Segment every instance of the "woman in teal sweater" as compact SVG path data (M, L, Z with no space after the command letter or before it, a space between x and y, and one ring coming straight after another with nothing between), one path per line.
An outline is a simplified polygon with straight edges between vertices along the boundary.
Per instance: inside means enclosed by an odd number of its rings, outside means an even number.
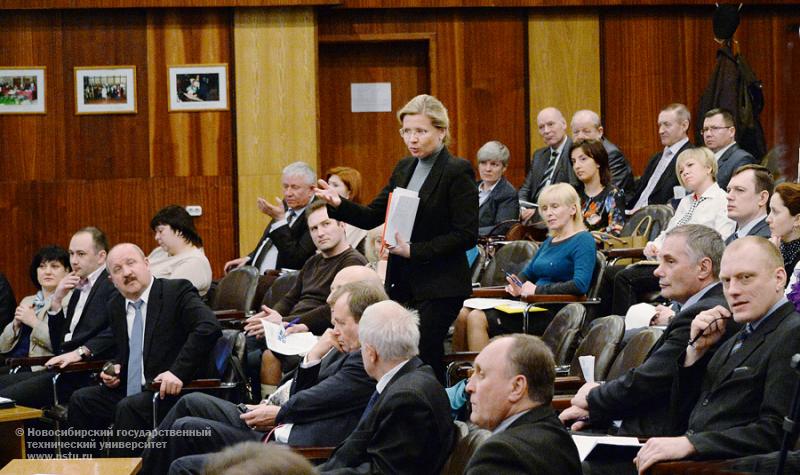
M514 296L526 296L538 294L558 294L585 295L589 289L596 262L596 244L591 234L585 228L582 217L580 200L574 188L565 182L546 187L540 194L538 202L540 213L548 227L549 235L533 258L526 266L519 276L513 275L507 278L506 291ZM522 332L522 319L520 314L508 314L494 310L481 311L464 307L458 317L453 338L453 351L481 351L491 336L502 334Z

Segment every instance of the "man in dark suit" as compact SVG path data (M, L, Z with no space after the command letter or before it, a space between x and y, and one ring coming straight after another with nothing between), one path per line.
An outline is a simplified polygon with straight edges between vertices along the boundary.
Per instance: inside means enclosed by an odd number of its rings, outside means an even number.
M143 473L164 474L169 467L171 473L201 473L208 454L241 441L262 439L274 425L276 441L293 446L333 446L345 439L355 427L375 387L375 381L368 376L364 369L358 336L359 319L369 305L389 298L378 281L348 283L334 291L329 300L332 310L333 329L327 330L307 355L292 380L290 398L281 406L264 401L259 405L247 405L247 412L242 413L234 403L200 393L189 394L179 400L159 426L162 430L202 430L210 427L210 436L193 438L158 436L153 442L166 442L163 449L158 449L158 443L144 452Z
M316 173L304 162L294 162L283 169L282 175L283 201L276 199L276 204L272 204L263 198L259 198L257 203L260 211L271 218L255 249L248 255L226 262L224 267L225 273L245 265L252 265L258 268L261 274L272 269L300 269L308 258L312 256L316 251L307 227L305 209L313 197L313 191L316 180Z
M11 286L4 274L0 273L0 326L4 327L13 320L16 306L16 300Z
M629 163L617 146L608 140L604 135L604 130L601 124L600 117L596 112L589 110L579 110L573 115L570 126L572 133L572 138L573 142L589 139L600 140L603 144L608 156L609 169L611 173L613 185L622 190L628 195L634 193L634 181L632 169Z
M774 189L774 181L771 173L765 166L749 164L741 166L734 171L727 188L727 211L728 217L737 223L736 231L727 238L725 244L729 244L741 237L752 235L768 238L772 235L766 220L768 203Z
M538 130L546 146L536 150L533 154L528 175L518 193L519 200L536 203L540 192L547 185L564 182L577 186L578 180L573 171L570 157L572 142L566 133L567 129L566 121L562 113L556 108L549 107L540 111L537 117ZM529 220L535 213L535 208L521 208L520 213L520 220Z
M673 435L673 424L670 418L670 392L676 371L673 363L685 348L689 340L690 325L699 312L725 304L722 287L718 280L720 260L724 249L722 239L716 231L701 225L683 225L669 232L658 257L659 266L655 271L662 289L661 296L673 301L673 308L659 306L651 324L668 325L663 334L650 351L644 363L621 376L602 385L595 383L585 383L571 401L572 405L558 416L563 422L579 420L572 425L572 430L579 430L588 424L597 429L607 428L612 420L623 420L619 433L643 436L656 436ZM588 418L588 423L581 419Z
M729 110L714 108L705 113L703 126L701 130L705 145L714 153L718 165L717 178L717 183L723 190L727 189L728 183L735 170L744 165L757 163L756 159L747 151L740 148L735 141L736 131L734 119Z
M366 309L359 325L359 334L365 371L379 382L356 428L334 452L329 460L318 469L324 474L389 473L438 474L448 457L455 441L454 425L450 417L450 405L444 389L436 379L432 371L416 357L419 335L417 315L391 300L374 304Z
M153 419L152 404L153 392L145 387L151 382L158 383L160 398L179 395L183 386L194 378L199 368L206 367L212 349L221 335L220 327L213 313L202 301L191 282L181 279L155 279L150 272L147 260L142 250L133 244L126 243L115 246L109 253L107 265L112 281L119 292L108 304L111 328L118 352L113 372L101 372L102 385L84 388L73 393L69 404L68 421L73 428L105 429L113 421L115 430L151 428ZM115 448L116 453L138 453L143 446ZM160 412L165 413L177 398L169 397L159 406Z
M113 355L114 345L108 325L108 315L106 307L108 300L117 294L104 266L109 244L104 233L96 227L86 227L77 231L70 240L69 251L72 272L62 279L52 297L48 318L48 326L53 352L57 355L46 362L46 366L64 367L71 363L84 359L109 357ZM45 372L22 372L0 376L0 396L16 400L18 404L34 407L41 407L53 404L52 374ZM88 375L83 373L69 373L60 377L58 385L59 400L65 401L76 388L89 384ZM63 301L71 291L68 302Z
M783 417L789 413L796 376L789 363L791 358L800 348L800 316L783 294L787 276L778 249L763 237L747 236L734 241L726 250L722 259L720 275L730 310L720 306L699 314L692 323L690 335L694 344L688 346L675 362L679 372L672 390L672 406L676 421L687 421L684 436L651 438L640 450L635 461L639 472L644 474L655 462L685 458L724 459L770 452L780 448ZM722 344L711 358L706 353L724 334L728 317L744 326L735 336ZM695 383L702 378L701 386Z
M503 175L507 168L510 153L505 145L498 141L490 141L483 145L477 152L478 167L480 178L478 185L479 195L479 236L486 236L496 228L498 224L508 220L516 220L519 216L519 207L517 192L508 180ZM506 229L500 229L498 234L504 233Z
M475 372L466 386L472 408L471 421L481 427L493 431L493 435L480 445L469 461L464 473L470 475L558 473L566 475L582 473L577 449L565 428L559 421L550 405L553 395L555 375L555 365L550 349L538 338L530 335L516 334L495 339L484 348L475 360Z
M660 112L658 118L659 136L664 149L651 157L643 175L637 183L635 190L626 200L628 209L632 212L651 204L668 204L674 197L674 187L679 186L675 168L677 156L684 150L692 147L687 134L691 115L684 104L675 103L667 106Z

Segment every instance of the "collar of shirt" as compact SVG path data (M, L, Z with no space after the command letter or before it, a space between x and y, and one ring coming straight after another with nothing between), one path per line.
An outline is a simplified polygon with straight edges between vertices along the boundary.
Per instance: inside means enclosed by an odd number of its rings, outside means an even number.
M281 226L288 224L287 216L289 211L288 209L283 218L274 222L271 229L275 229ZM291 208L292 211L294 211L295 215L293 222L297 222L297 218L302 214L308 205L296 208Z
M734 141L729 144L718 151L714 153L714 155L717 160L718 161L723 154L731 147L737 142Z
M531 410L527 410L515 414L508 417L501 422L492 432L493 435L501 432L507 429L511 424Z
M144 301L144 306L146 306L149 299L149 294L152 288L155 278L151 275L150 281L147 287L138 299ZM125 304L126 312L129 304L134 304L135 301L125 298Z
M762 318L756 321L750 322L747 324L753 332L757 330L761 325L773 315L778 308L784 304L789 303L787 298L784 294L767 312Z
M689 141L688 137L685 138L679 141L668 147L664 147L670 149L672 153L670 160L675 157L683 146Z
M479 190L479 192L489 193L500 183L500 179L493 184L493 185L488 188L488 190L484 190L483 185L484 181L481 181L478 186Z
M566 134L562 139L562 140L556 149L550 149L551 151L555 150L558 154L557 158L561 158L564 149L566 144L567 138Z
M766 218L766 214L762 214L757 217L749 222L744 226L738 229L737 229L736 233L738 238L742 237L747 236L751 229Z
M409 360L407 358L384 374L376 384L376 390L379 394L382 393L385 388L394 376Z
M102 265L96 269L96 270L89 274L88 278L89 284L82 289L82 291L89 291L94 285L102 273L105 269L105 265Z
M680 302L676 300L676 302L680 304L681 309L687 308L696 303L708 292L711 288L719 283L719 281L714 281L690 297L684 302Z

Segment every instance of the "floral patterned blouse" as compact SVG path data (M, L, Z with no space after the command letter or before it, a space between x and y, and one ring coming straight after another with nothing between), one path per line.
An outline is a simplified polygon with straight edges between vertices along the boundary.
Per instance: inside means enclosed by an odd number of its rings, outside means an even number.
M601 231L615 236L619 235L625 223L625 208L624 191L618 189L612 184L607 184L599 194L593 197L588 197L582 187L578 190L581 199L582 205L583 218L588 230L593 231Z

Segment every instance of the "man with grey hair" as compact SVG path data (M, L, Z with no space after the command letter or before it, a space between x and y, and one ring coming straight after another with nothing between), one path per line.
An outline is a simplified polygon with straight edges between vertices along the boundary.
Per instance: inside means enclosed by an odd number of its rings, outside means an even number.
M566 133L567 129L566 121L561 111L553 107L547 107L539 112L537 119L538 130L546 146L536 150L533 154L528 175L518 193L519 200L533 203L537 202L538 196L542 189L551 184L566 182L575 186L578 182L571 165L570 155L572 147L572 141ZM535 213L535 208L522 208L519 217L523 220L529 220Z
M643 207L652 204L668 204L674 196L674 188L679 186L676 170L676 161L679 154L686 149L692 147L687 134L690 120L690 113L684 104L674 103L663 108L658 116L658 131L663 150L652 156L633 193L626 197L627 206L631 213Z
M570 126L572 133L572 138L573 142L589 139L601 141L608 155L608 161L613 185L627 194L633 193L634 181L631 166L617 146L607 139L604 132L599 115L593 111L584 109L578 111L573 115Z
M659 264L653 274L660 280L661 296L674 302L671 307L658 306L652 324L667 325L660 338L653 347L644 363L606 384L586 383L571 400L572 406L560 414L561 421L579 420L571 426L577 431L589 423L595 428L608 426L612 420L623 420L619 433L646 436L670 435L675 422L670 419L669 409L670 391L676 372L674 361L687 346L692 321L700 312L718 306L726 306L722 286L719 282L720 261L724 250L724 244L719 233L706 226L691 224L677 227L667 233L663 248L658 257ZM723 341L734 332L732 325Z
M519 219L519 207L516 188L504 177L508 164L510 154L508 148L499 141L488 141L477 151L478 168L481 179L478 184L479 224L479 236L486 236L501 223L505 221ZM496 234L502 234L505 230L498 230Z
M372 305L365 310L359 325L359 334L365 371L379 382L355 430L336 450L328 461L320 467L320 473L405 473L438 474L450 454L455 439L454 426L450 417L450 406L444 389L437 380L432 370L417 357L419 340L418 315L393 301L384 301Z
M295 162L286 166L282 172L283 199L276 197L274 205L260 196L257 201L258 209L271 218L255 249L248 255L226 262L224 267L225 273L248 264L257 267L261 274L273 269L300 269L308 258L312 256L316 250L307 226L304 211L313 198L316 174L310 166L303 162Z

